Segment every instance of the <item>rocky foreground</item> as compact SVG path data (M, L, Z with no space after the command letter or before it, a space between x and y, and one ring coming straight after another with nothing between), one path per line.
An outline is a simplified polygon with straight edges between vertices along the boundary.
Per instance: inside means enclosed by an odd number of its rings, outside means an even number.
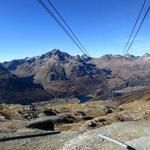
M0 142L0 149L5 150L15 149L16 150L26 150L24 149L33 150L90 150L111 150L109 149L121 150L121 148L114 144L105 140L102 140L97 134L101 134L120 141L129 145L133 147L138 150L149 150L150 144L149 140L150 138L150 94L145 92L146 90L141 90L127 93L123 96L120 97L120 100L99 100L91 101L84 103L68 103L60 104L44 103L40 103L32 105L25 106L21 105L8 105L4 104L0 105L0 138L22 135L28 135L38 133L46 132L50 130L61 131L61 133L59 134L40 137L35 137L4 142ZM144 93L144 97L142 94L139 93Z
M13 149L18 150L26 150L24 149L33 150L84 150L111 150L109 149L121 150L121 147L107 141L103 140L99 137L98 138L98 134L102 134L111 137L129 145L137 149L138 150L144 150L142 149L148 150L150 146L150 141L149 143L150 135L150 121L142 121L138 122L133 121L129 122L117 123L89 131L82 133L78 131L65 131L57 135L48 136L29 139L18 140L7 142L0 143L0 149L5 150Z

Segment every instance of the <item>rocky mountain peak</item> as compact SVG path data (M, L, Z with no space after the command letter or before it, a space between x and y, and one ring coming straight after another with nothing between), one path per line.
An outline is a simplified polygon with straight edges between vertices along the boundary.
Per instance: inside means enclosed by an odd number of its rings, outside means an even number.
M113 55L111 54L107 54L100 57L105 60L109 60L113 58Z
M150 57L150 54L148 53L146 53L142 56L145 57Z
M53 50L45 54L44 54L40 57L41 59L48 58L56 59L61 61L65 61L63 60L70 58L68 57L72 57L67 53L63 52L58 49L53 49Z
M10 72L0 64L0 79L1 77L1 76L8 75L10 75Z
M0 72L6 72L9 71L5 68L0 64Z
M53 49L50 53L53 55L58 55L62 53L64 52L62 52L58 49Z
M129 54L127 54L126 53L125 58L132 60L135 60L137 57L133 55Z
M33 83L38 84L51 95L56 97L71 96L76 96L81 94L85 95L101 93L101 91L107 92L108 87L113 89L115 88L117 89L128 86L145 86L149 85L150 81L149 74L148 69L149 71L149 63L146 63L146 65L142 65L145 63L140 63L139 64L140 60L147 62L150 60L150 54L144 54L145 57L141 56L126 55L127 60L123 65L119 62L125 56L120 55L116 55L108 54L98 58L91 58L86 55L78 56L80 55L74 56L70 55L57 49L53 49L53 50L41 56L36 57L28 58L2 63L0 66L1 79L3 80L3 84L5 83L4 80L11 78L11 80L7 80L7 82L10 82L15 85L22 85L22 81L20 79L28 83L30 90L33 85L33 90L35 90ZM21 89L16 87L12 89ZM29 83L32 83L31 87Z
M89 56L85 54L80 57L85 61L90 61L92 58Z

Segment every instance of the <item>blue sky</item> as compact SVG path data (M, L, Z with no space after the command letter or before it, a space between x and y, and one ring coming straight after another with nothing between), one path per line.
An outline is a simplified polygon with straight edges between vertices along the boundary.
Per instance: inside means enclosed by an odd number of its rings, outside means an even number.
M51 0L55 6L71 27L72 29L85 46L89 52L91 56L97 57L107 53L122 54L125 43L127 39L132 28L138 13L143 2L143 0ZM1 4L0 5L0 61L6 61L19 58L30 57L39 55L56 48L74 55L82 54L57 24L45 11L39 4L36 0L0 0ZM130 51L131 54L141 55L146 52L150 52L150 51L145 51L150 48L150 12L133 46ZM145 10L150 4L150 2L147 2Z

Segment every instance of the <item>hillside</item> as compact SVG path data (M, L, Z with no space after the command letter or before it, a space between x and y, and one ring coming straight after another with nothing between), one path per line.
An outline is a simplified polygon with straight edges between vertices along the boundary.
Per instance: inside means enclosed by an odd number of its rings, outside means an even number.
M80 95L93 95L97 92L102 91L107 88L107 83L106 76L111 73L110 72L109 70L101 69L97 69L93 64L85 62L83 58L79 56L72 56L66 53L62 52L58 50L54 50L50 52L49 52L38 57L30 58L22 60L15 60L10 62L6 62L2 65L7 68L12 73L18 76L19 77L26 77L33 76L34 82L42 85L44 89L48 91L50 93L57 96L58 97L75 96Z
M102 148L108 150L111 148L109 147L119 150L121 149L115 144L106 141L98 137L98 133L120 141L134 147L138 150L145 149L149 149L149 140L150 134L149 130L150 120L150 94L149 90L144 89L142 90L126 93L125 96L119 98L117 103L114 101L107 100L103 101L103 100L92 101L84 103L75 103L55 104L47 103L24 106L20 105L0 105L0 117L1 121L0 126L0 137L10 137L20 135L20 136L29 135L45 132L45 127L50 126L53 122L54 126L54 129L62 132L57 135L51 135L39 137L34 137L30 138L11 141L4 142L0 142L0 148L5 149L26 149L33 150L52 149L56 150L60 149L69 150L77 149L86 150L91 148L91 150L95 149L98 150ZM39 122L43 122L47 121L47 126L43 124L41 127L29 127L28 124L35 123ZM119 104L120 100L124 103ZM140 93L144 95L140 95Z
M45 93L49 93L50 98L73 98L88 97L100 97L105 99L109 98L113 95L114 91L122 89L129 87L141 87L150 86L150 54L145 54L141 56L126 55L125 57L120 55L105 55L101 57L97 58L92 58L85 55L81 56L72 56L67 53L61 51L57 49L55 49L47 53L36 57L10 61L11 62L5 62L1 64L3 67L3 71L9 72L10 76L12 76L23 82L22 80L26 80L26 84L19 84L21 85L25 85L26 89L35 88L35 86L41 87ZM16 83L13 83L13 87L17 85ZM43 99L44 102L47 99Z
M127 86L149 86L150 84L150 56L149 54L145 54L142 56L137 56L129 55L129 54L124 57L120 55L105 55L99 58L94 58L89 62L96 65L96 68L101 69L101 68L110 69L112 72L112 76L114 77L118 77L120 80L121 81L112 79L110 83L115 87L116 86L115 84L122 82Z
M35 101L42 101L43 99L47 99L47 101L49 97L50 99L50 95L43 90L42 86L39 85L32 82L32 77L24 77L20 78L12 74L6 69L2 66L0 64L0 103L16 103L27 104L31 103Z

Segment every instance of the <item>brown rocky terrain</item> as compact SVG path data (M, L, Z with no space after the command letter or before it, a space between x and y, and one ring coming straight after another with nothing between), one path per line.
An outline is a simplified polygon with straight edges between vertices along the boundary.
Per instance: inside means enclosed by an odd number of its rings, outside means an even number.
M4 63L0 65L0 138L5 138L9 137L33 135L36 133L45 133L48 131L59 131L62 133L55 135L49 135L41 137L35 137L19 139L10 141L0 142L0 149L6 150L13 149L24 150L22 149L37 150L47 149L58 150L95 150L102 149L106 150L113 149L119 150L121 148L98 137L99 133L120 141L140 150L149 148L149 141L150 108L149 63L150 59L148 54L140 57L129 55L125 57L118 55L108 55L98 58L92 58L85 56L71 56L58 50L53 50L53 51L38 57L22 59ZM143 145L139 144L143 142L145 143Z
M91 58L85 55L81 56L72 56L66 53L56 49L40 56L36 57L10 61L11 62L5 62L1 64L8 71L15 76L19 78L24 78L25 82L32 83L28 86L36 85L40 85L45 91L45 92L49 94L49 100L52 100L52 98L77 98L81 100L81 101L85 101L93 97L103 98L107 99L115 95L114 91L129 87L135 87L142 86L140 87L150 86L150 77L149 79L150 73L150 66L149 64L150 60L150 56L147 54L141 56L125 55L127 56L115 55L105 55L101 57L97 58Z
M95 64L98 69L109 69L112 71L111 74L113 76L109 77L111 78L109 81L111 85L115 88L119 86L121 83L125 86L149 86L150 80L149 76L150 72L150 56L149 54L145 54L142 56L135 56L127 54L125 57L120 55L105 55L101 57L97 58L94 58L90 60L90 63ZM116 79L117 77L117 81Z
M58 149L63 150L88 150L101 149L108 150L112 148L120 150L121 148L116 145L103 140L97 136L100 134L107 136L120 141L140 150L140 149L149 148L149 144L148 140L150 135L149 133L150 107L150 94L148 89L140 89L132 91L127 91L125 94L120 96L117 101L107 100L95 100L84 103L67 103L61 104L43 103L39 103L32 105L25 106L21 105L17 105L3 104L0 107L0 137L6 137L18 135L34 134L35 133L42 132L48 128L48 130L53 129L57 131L61 131L61 133L57 135L48 135L50 136L22 139L13 141L1 142L0 147L5 150L12 149L27 149L31 150L35 149L39 150L44 149L50 149L54 150ZM140 146L139 142L143 142L146 143Z
M17 103L28 104L33 102L36 101L48 100L50 97L50 95L45 91L44 90L42 86L38 84L33 83L32 78L30 77L18 77L9 72L7 69L0 65L0 103Z
M40 84L50 93L57 96L58 97L75 96L80 95L86 95L93 94L94 96L95 90L102 90L106 85L106 80L104 76L108 74L107 70L100 70L94 67L94 65L87 63L79 56L72 56L66 53L62 52L58 50L54 50L52 51L47 53L39 57L29 59L21 60L20 59L20 63L17 63L19 60L14 61L2 64L8 69L14 74L20 77L26 77L33 76L34 80L34 82Z

